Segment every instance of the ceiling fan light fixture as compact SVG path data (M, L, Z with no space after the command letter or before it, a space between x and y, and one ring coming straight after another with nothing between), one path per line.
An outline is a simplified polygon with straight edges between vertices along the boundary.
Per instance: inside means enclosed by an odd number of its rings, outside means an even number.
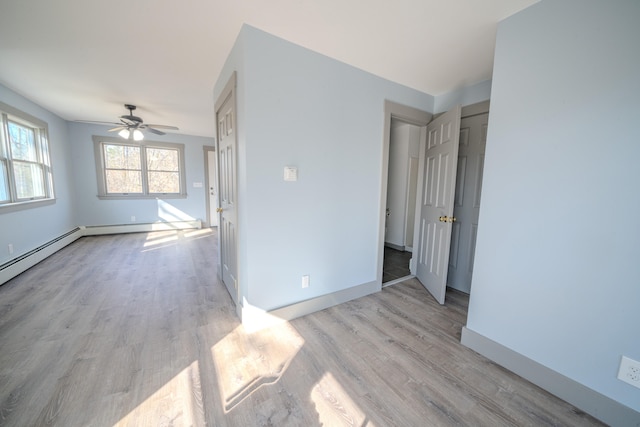
M144 135L143 134L140 130L136 129L134 130L133 131L133 139L136 141L140 141L144 139Z
M124 139L129 139L130 133L131 132L127 129L123 129L118 132L118 134L119 136Z

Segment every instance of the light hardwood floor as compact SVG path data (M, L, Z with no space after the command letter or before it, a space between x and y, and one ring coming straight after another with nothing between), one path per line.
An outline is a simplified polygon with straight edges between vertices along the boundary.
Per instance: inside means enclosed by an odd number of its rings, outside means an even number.
M461 328L465 322L468 299L463 293L450 292L445 306L438 306L415 279L386 288L381 292L263 330L249 331L239 324L226 289L216 280L216 233L208 230L84 237L0 288L0 425L5 426L342 426L539 425L574 426L601 425L594 419L459 344Z

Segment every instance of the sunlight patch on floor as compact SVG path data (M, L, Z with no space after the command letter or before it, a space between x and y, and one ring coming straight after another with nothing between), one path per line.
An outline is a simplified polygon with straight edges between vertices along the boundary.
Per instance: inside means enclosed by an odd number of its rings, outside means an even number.
M287 323L282 324L261 330L257 333L248 333L241 324L211 348L212 356L216 371L222 407L226 413L230 412L250 396L261 388L271 386L277 383L285 373L290 364L304 343L304 339L300 336L294 328Z
M202 391L200 385L200 375L198 361L194 362L167 382L152 395L116 423L113 427L138 426L175 426L182 425L187 426L204 425L204 418L202 396ZM164 374L159 372L159 377ZM148 380L153 382L153 377Z
M161 238L149 239L145 242L143 246L147 248L151 246L155 246L167 243L174 242L178 240L178 236L177 232L170 232L173 234L169 236Z
M315 405L319 420L321 425L331 426L344 425L357 426L361 427L368 426L375 426L367 418L366 414L358 407L339 383L329 371L313 386L310 397Z
M209 228L203 228L205 229L183 230L172 230L149 232L143 247L146 248L143 253L151 248L155 249L169 247L175 244L178 240L183 239L191 240L198 239L210 236L214 232Z

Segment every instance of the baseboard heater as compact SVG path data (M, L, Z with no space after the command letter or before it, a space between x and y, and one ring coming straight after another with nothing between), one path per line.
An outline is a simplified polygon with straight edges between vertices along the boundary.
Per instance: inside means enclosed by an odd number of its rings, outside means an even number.
M194 229L198 229L202 228L202 224L200 220L186 220L184 221L158 222L152 223L116 224L118 225L107 225L85 226L81 227L84 231L85 236L95 235L116 234L141 232L164 231Z
M165 222L138 224L104 225L106 226L80 226L45 243L32 250L27 252L0 265L0 286L14 277L20 274L81 237L85 236L139 232L163 231L172 230L199 229L203 227L200 220L194 220L192 221L185 221Z
M76 228L43 244L32 250L6 262L0 266L0 284L4 283L28 269L79 238L83 236L83 230L79 227Z

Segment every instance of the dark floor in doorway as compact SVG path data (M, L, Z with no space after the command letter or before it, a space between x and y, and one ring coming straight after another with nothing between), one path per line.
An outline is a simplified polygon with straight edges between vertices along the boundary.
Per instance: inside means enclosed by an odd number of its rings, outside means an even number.
M385 246L384 251L383 276L382 282L384 283L403 277L410 275L409 262L412 256L412 252L401 251Z

